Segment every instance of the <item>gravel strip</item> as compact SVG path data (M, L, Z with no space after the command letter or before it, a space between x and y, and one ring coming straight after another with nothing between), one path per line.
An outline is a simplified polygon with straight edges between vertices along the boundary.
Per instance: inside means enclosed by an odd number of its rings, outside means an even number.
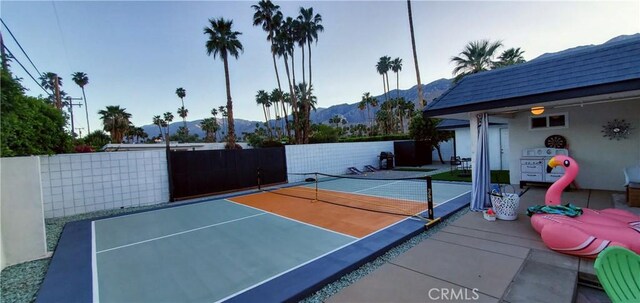
M452 215L439 224L423 232L401 244L393 248L378 258L345 275L338 280L326 286L312 295L300 301L303 303L319 303L324 302L330 297L345 288L353 284L360 279L373 272L378 268L406 252L410 249L448 225L449 223L454 221L468 212L469 208L465 207Z
M50 258L26 262L10 266L2 270L0 274L0 302L6 303L21 302L33 302L43 280L49 265ZM69 222L114 215L161 207L167 204L155 204L157 205L126 208L122 209L105 210L59 218L46 219L45 222L47 242L47 251L54 251L65 224Z

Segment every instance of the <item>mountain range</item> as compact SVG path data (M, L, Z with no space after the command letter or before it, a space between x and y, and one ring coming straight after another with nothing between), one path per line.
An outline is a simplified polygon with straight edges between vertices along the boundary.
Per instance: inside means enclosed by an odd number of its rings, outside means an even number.
M328 124L329 119L337 115L342 116L350 124L367 123L367 111L358 109L359 100L353 100L353 103L345 103L331 106L327 108L319 108L311 113L311 119L313 123L321 123ZM439 96L451 87L452 83L452 79L440 79L422 86L425 100L431 101ZM405 90L391 90L388 94L389 98L402 97L406 100L417 102L417 85L409 89ZM253 132L257 122L262 125L263 121L252 121L241 119L235 119L236 132L239 136L244 132L248 133ZM545 53L530 61L544 58L555 55L569 53L575 51L591 47L594 45L585 45L571 48L561 51L553 53ZM204 133L199 127L199 123L203 120L186 121L190 134L197 134L201 137L204 137ZM142 127L147 134L151 137L159 135L159 128L155 125L146 125ZM622 35L611 39L604 43L612 43L623 40L640 36L640 32L632 35ZM169 129L172 134L176 132L183 122L178 121L170 124ZM384 95L375 96L380 104L386 99ZM379 110L377 108L371 108L371 118ZM273 125L275 121L271 120L269 124ZM220 117L217 123L222 124Z
M320 107L311 112L311 121L314 123L321 123L328 124L329 119L337 115L342 116L350 124L367 124L367 111L358 109L359 100L356 100L352 103L347 103L335 105L325 108ZM432 100L440 95L448 89L452 83L450 79L440 79L422 86L425 100ZM244 132L249 133L253 132L257 123L262 125L265 121L252 121L234 118L236 132L239 136ZM406 90L391 90L388 94L389 98L402 97L406 100L413 100L417 103L417 84L413 87ZM202 119L187 122L187 126L190 134L197 134L201 139L205 135L199 126ZM158 136L160 131L157 125L152 124L141 126L150 137ZM172 135L183 125L183 121L174 121L169 126L169 130ZM386 99L384 95L375 96L380 104ZM371 116L373 117L378 108L371 108ZM218 117L218 123L222 126L222 120ZM269 125L274 125L275 121L271 120Z

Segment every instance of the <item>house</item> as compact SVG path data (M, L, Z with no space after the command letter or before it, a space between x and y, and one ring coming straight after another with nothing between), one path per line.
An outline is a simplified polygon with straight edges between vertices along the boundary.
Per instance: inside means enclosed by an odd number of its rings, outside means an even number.
M440 146L443 154L443 158L447 160L452 156L458 156L462 158L470 158L471 154L469 121L458 119L445 119L438 125L438 129L453 131L455 135L453 139L446 142L442 142ZM490 123L488 133L491 142L497 143L489 146L491 159L490 158L491 170L509 170L509 164L508 158L509 152L508 129L507 123ZM437 159L437 151L434 151L433 159Z
M522 178L520 161L524 150L534 148L545 148L545 144L560 145L565 139L568 152L580 165L580 172L576 180L578 185L583 188L623 191L624 178L623 167L640 164L640 34L611 40L607 43L544 56L524 63L467 76L422 110L425 117L469 120L471 125L477 125L479 114L488 113L490 122L506 123L508 128L510 183L518 184ZM471 153L475 156L478 128L470 127ZM489 145L499 144L493 138L489 138Z

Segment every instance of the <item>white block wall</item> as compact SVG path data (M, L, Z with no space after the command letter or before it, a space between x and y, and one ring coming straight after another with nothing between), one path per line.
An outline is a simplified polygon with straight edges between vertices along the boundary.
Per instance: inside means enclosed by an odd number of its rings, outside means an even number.
M304 180L305 176L298 176L290 174L297 173L318 172L330 174L342 174L346 173L348 167L355 167L362 170L365 165L371 165L375 167L379 167L379 158L380 152L385 151L393 152L393 141L385 141L381 142L334 143L320 144L298 145L285 145L288 177L289 182L296 182Z
M99 210L164 203L169 201L167 162L164 150L152 151L118 152L103 153L69 154L49 156L41 156L41 176L45 217L49 218L66 216Z

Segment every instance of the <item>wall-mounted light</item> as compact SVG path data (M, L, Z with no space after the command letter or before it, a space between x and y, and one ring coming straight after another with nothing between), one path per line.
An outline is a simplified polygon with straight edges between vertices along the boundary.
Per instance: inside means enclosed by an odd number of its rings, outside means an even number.
M539 115L543 113L544 113L544 107L542 106L538 106L536 107L532 107L531 109L531 113L534 115Z

